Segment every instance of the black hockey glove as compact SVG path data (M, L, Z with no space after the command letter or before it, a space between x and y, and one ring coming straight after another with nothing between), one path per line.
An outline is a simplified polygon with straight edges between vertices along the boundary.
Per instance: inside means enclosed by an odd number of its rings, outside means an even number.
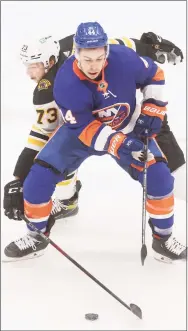
M4 188L4 195L3 206L5 211L4 212L9 219L20 220L22 219L17 215L19 210L22 213L24 213L23 191L23 183L18 179L16 179L6 184Z
M183 61L183 54L182 52L176 45L169 41L164 39L161 37L152 32L147 32L149 33L143 33L141 37L140 41L147 44L152 44L152 47L156 50L155 54L158 62L163 63L165 62L165 54L166 54L168 62L174 65L178 64L178 63Z

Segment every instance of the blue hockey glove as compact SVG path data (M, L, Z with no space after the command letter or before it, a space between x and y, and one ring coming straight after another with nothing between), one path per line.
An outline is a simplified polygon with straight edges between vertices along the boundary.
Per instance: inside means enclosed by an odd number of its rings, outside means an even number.
M111 135L108 139L107 143L105 147L108 151L108 153L121 160L121 164L127 166L135 165L141 167L145 166L144 165L144 155L143 151L144 145L142 141L138 139L131 137L129 137L124 134L120 132Z

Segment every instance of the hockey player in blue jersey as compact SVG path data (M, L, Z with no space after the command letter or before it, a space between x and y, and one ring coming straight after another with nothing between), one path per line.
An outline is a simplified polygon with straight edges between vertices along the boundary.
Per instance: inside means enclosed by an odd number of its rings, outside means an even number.
M174 198L173 194L174 180L170 173L165 157L159 148L154 138L159 133L166 110L167 101L163 95L163 87L165 83L163 71L149 58L140 58L133 50L120 46L108 45L107 36L100 25L96 23L89 22L80 24L75 35L75 56L70 57L59 70L56 77L54 87L54 97L63 114L65 124L59 128L43 149L37 156L29 174L26 179L23 187L25 215L39 229L49 235L50 229L50 214L52 206L51 197L57 183L65 178L68 174L77 169L84 160L90 156L110 154L118 164L136 180L142 184L143 178L143 146L142 137L147 129L149 133L149 150L147 162L148 169L147 186L147 210L150 216L149 223L152 229L153 237L152 247L158 259L167 262L186 258L186 248L175 239L172 234L172 229L174 221ZM26 249L19 248L13 241L5 249L5 254L11 258L22 258L28 255L39 254L44 250L47 245L38 235L28 228L28 244ZM140 88L143 94L143 101L141 105L136 103L136 88Z

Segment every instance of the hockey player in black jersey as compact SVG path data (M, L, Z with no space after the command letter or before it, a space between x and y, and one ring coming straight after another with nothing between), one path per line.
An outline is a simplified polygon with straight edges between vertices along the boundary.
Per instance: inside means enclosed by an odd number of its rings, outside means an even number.
M21 50L21 58L26 68L27 73L31 79L35 81L37 84L33 94L33 103L37 118L30 131L27 142L27 146L23 150L18 159L13 173L16 179L5 186L5 196L4 201L5 215L11 218L17 219L17 209L23 210L22 188L23 182L27 176L33 163L34 159L40 150L41 150L57 127L63 124L63 121L61 113L53 98L53 86L56 73L60 65L65 61L66 57L64 54L60 54L60 49L59 42L54 41L52 37L41 38L38 42L32 43L28 46L24 44ZM67 176L66 180L58 184L56 190L56 195L53 199L53 203L52 214L55 219L72 216L78 213L78 193L81 187L81 183L77 179L77 171ZM14 194L12 194L12 189L14 189ZM9 193L11 187L11 195Z
M42 149L55 130L59 125L63 125L63 119L60 111L54 100L53 93L53 86L55 77L58 69L63 63L74 51L73 39L73 35L71 35L57 42L51 36L41 39L33 45L23 45L21 52L21 58L27 69L27 75L37 83L33 96L33 102L37 117L36 121L33 125L29 134L27 146L24 148L17 161L14 172L15 180L6 184L4 194L4 203L5 215L12 219L19 218L17 212L19 210L23 211L23 203L22 188L23 182L29 172L37 153ZM173 44L168 41L161 38L161 43L153 33L143 34L141 40L125 38L109 39L110 44L122 44L133 49L138 52L140 56L148 56L157 62L164 63L165 59L170 63L176 64L184 59L181 50ZM67 176L66 180L57 185L51 213L52 217L49 220L48 232L50 231L55 219L62 218L75 215L78 211L78 195L81 185L77 178L77 171ZM157 138L159 144L162 150L167 157L171 171L175 170L185 163L183 154L175 138L168 125L167 118L165 118L161 131ZM27 237L25 244L22 241L22 246L26 249L33 247ZM23 248L22 253L25 253Z

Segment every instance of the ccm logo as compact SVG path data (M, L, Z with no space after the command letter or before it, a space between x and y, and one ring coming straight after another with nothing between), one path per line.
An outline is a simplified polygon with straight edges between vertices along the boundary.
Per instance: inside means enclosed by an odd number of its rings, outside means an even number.
M148 106L145 106L143 110L145 110L149 112L154 113L161 115L165 115L166 112L163 110L156 108L152 108Z
M22 187L18 187L16 188L10 188L8 192L9 194L13 194L19 192L23 192L23 188Z

